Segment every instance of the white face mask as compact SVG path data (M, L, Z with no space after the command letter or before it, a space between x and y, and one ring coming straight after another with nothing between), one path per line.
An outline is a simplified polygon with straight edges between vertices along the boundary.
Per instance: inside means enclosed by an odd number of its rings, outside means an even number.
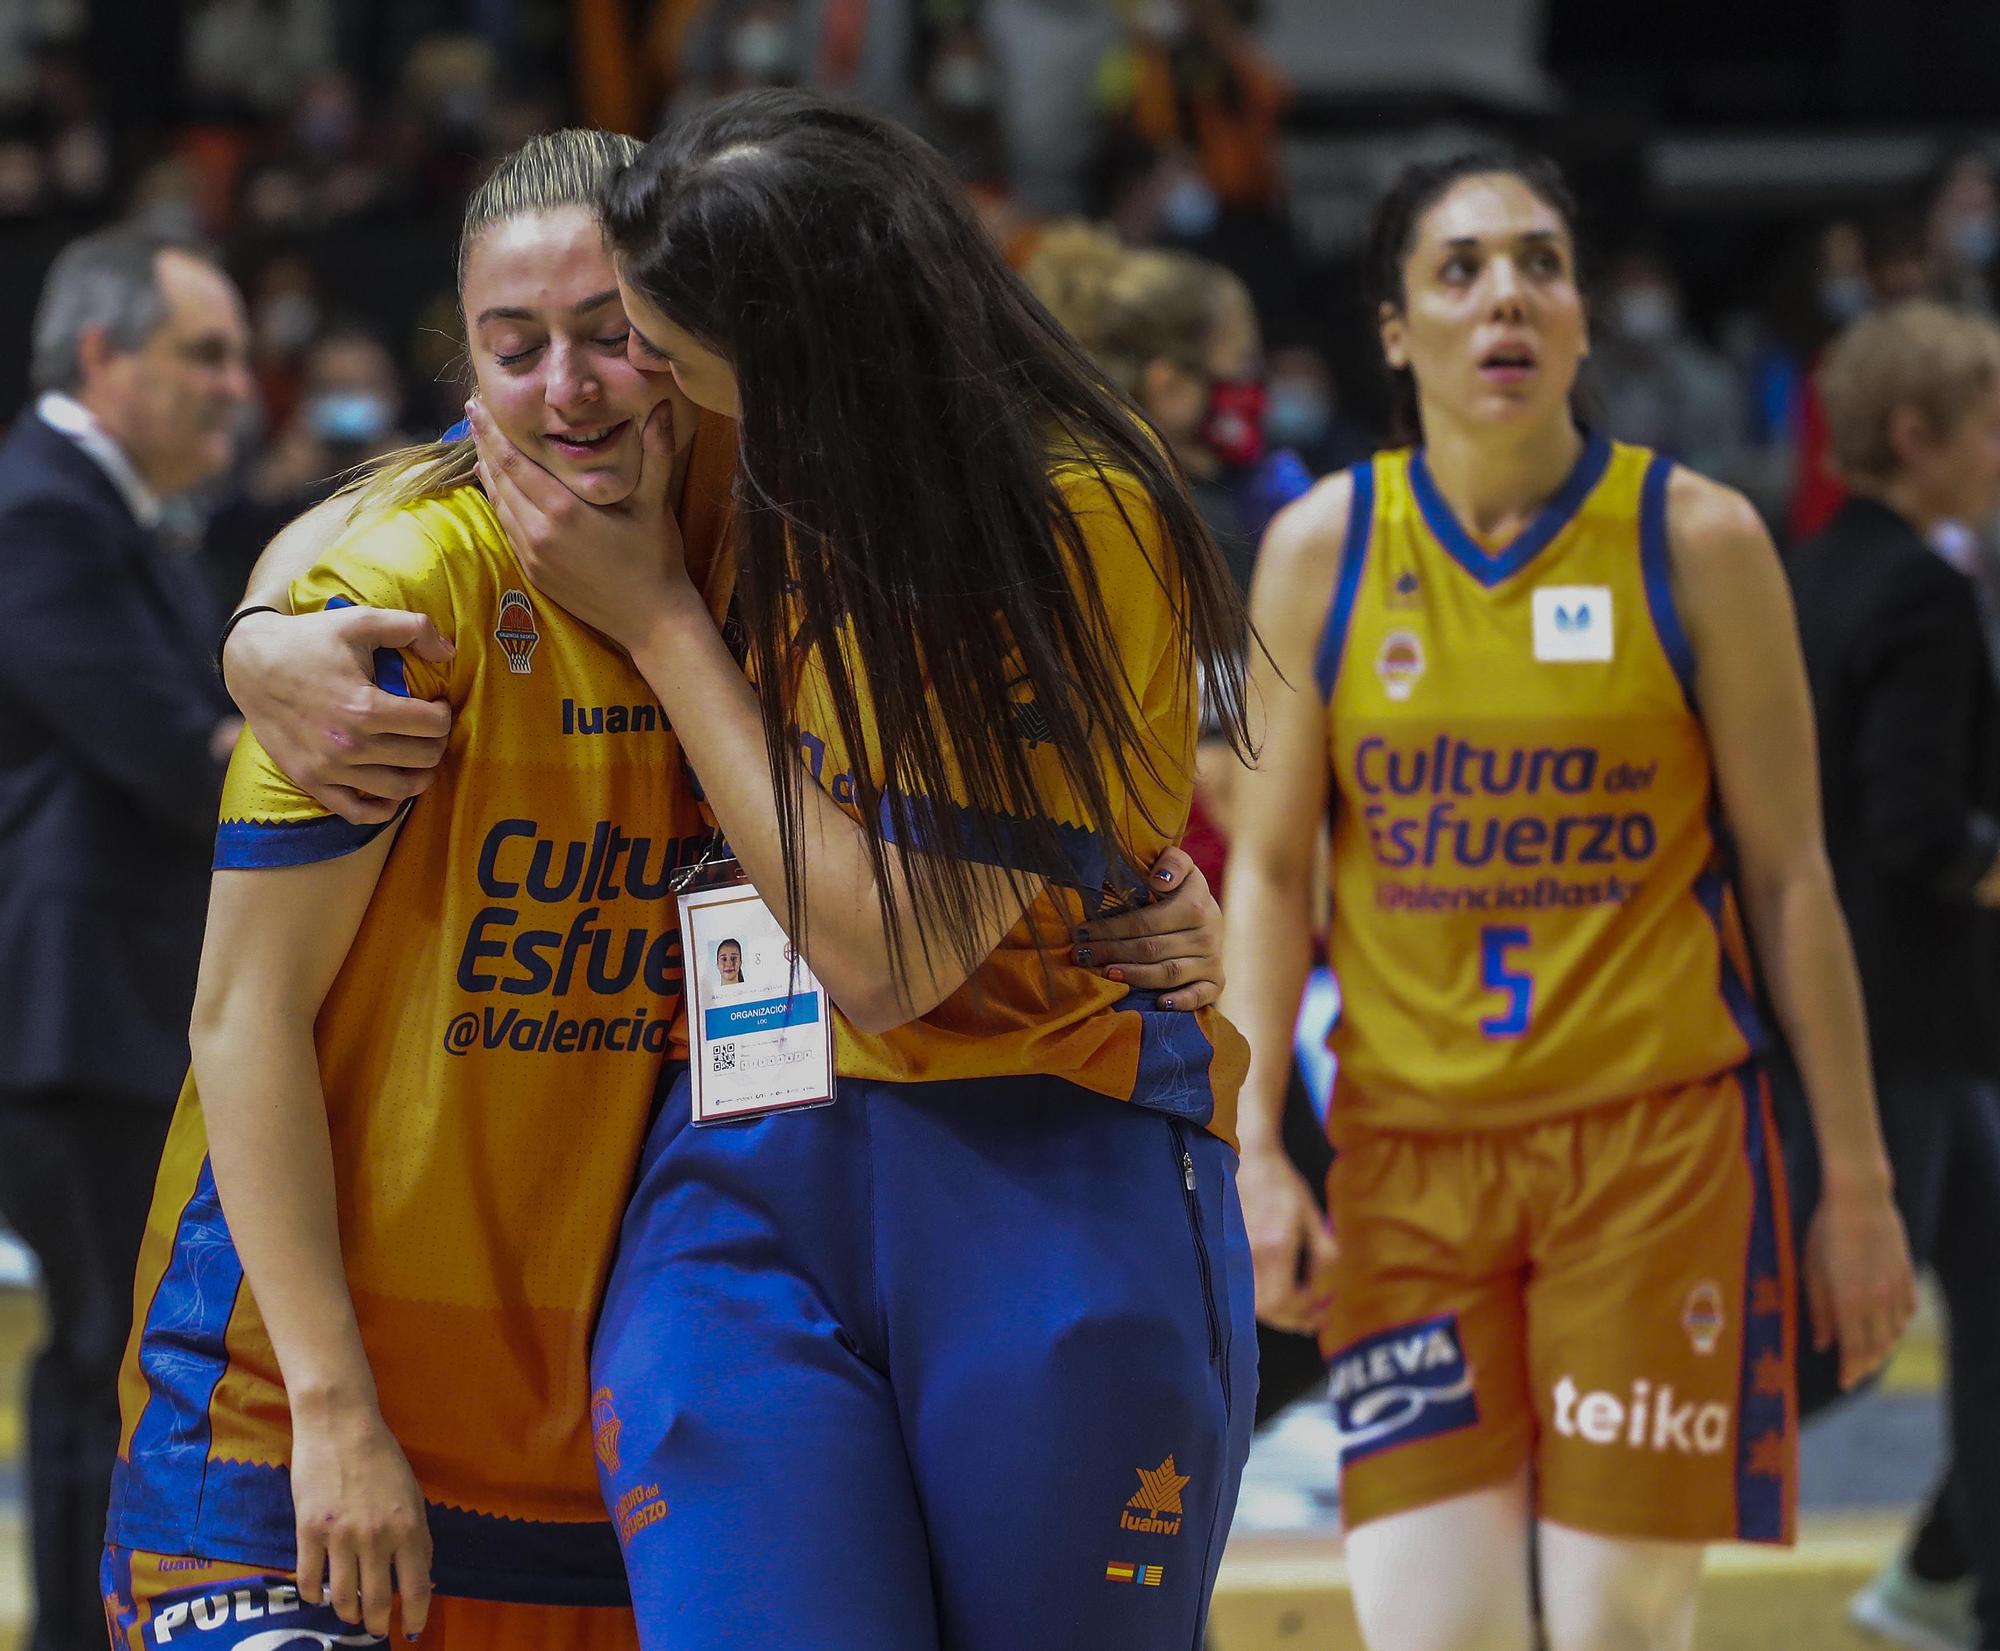
M767 18L753 18L734 28L727 41L727 59L732 70L747 79L761 81L778 79L792 67L793 47L791 31L775 20Z
M1324 437L1330 427L1332 410L1328 396L1314 384L1278 381L1270 384L1263 424L1267 440L1276 447L1309 447Z
M1964 264L1975 269L1984 269L2000 250L2000 228L1991 214L1980 212L1962 219L1953 231L1952 242L1956 254Z
M1679 323L1678 306L1672 293L1663 287L1647 286L1626 290L1614 299L1612 310L1613 325L1621 335L1638 344L1657 344L1670 338L1676 333Z
M370 391L333 391L320 394L308 403L307 414L311 428L320 439L337 444L358 445L378 441L390 432L394 411L387 398Z
M1857 274L1823 276L1819 285L1819 298L1822 311L1830 319L1842 324L1852 321L1867 311L1873 302L1873 289L1865 276Z
M276 354L289 354L303 347L312 337L318 326L318 309L312 299L300 292L281 292L260 304L256 318L256 332L259 343Z
M1220 215L1220 203L1215 191L1204 178L1189 173L1180 177L1170 186L1161 202L1161 218L1168 230L1177 237L1190 240L1199 238L1214 228Z
M1150 0L1140 7L1135 23L1139 30L1161 44L1171 46L1179 43L1190 32L1191 16L1185 0Z
M954 51L938 61L931 76L930 91L933 98L942 108L958 113L970 113L986 109L994 103L994 88L992 70L980 56L968 51Z

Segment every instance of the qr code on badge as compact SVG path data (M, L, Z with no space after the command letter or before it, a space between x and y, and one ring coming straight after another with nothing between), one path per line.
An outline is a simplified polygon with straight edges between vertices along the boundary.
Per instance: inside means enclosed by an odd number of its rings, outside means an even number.
M716 1073L733 1071L736 1063L736 1048L734 1042L725 1042L713 1045L711 1070Z

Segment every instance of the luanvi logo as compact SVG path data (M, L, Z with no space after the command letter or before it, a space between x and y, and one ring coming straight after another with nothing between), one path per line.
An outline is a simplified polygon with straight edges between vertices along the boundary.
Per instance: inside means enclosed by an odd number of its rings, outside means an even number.
M1141 1487L1128 1501L1120 1517L1120 1528L1133 1532L1171 1536L1179 1534L1183 1513L1181 1493L1191 1482L1191 1476L1178 1474L1174 1456L1170 1453L1157 1469L1136 1469Z

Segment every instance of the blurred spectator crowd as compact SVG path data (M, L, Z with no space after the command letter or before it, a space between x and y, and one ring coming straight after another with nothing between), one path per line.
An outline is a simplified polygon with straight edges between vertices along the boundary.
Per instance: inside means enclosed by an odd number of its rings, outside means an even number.
M350 465L457 418L461 340L450 287L452 238L465 192L487 164L532 131L574 121L643 132L696 101L756 83L807 83L863 99L924 131L954 160L1001 244L1027 269L1052 223L1093 222L1124 246L1191 252L1232 272L1249 299L1256 356L1230 372L1263 380L1255 411L1273 448L1292 448L1312 472L1350 461L1381 434L1372 340L1352 250L1305 244L1296 230L1286 160L1300 111L1281 67L1259 46L1256 0L0 0L0 288L25 315L54 250L81 230L127 215L219 244L249 303L258 394L230 477L177 509L183 536L204 545L218 600L231 601L264 537ZM1788 251L1740 260L1731 291L1683 280L1676 239L1618 203L1619 244L1594 247L1595 351L1587 372L1585 416L1748 491L1785 543L1816 529L1840 499L1811 382L1814 361L1840 326L1881 301L1921 292L1991 308L2000 212L1992 159L1964 147L1890 199L1793 229ZM0 420L25 404L25 338L0 341ZM1559 126L1523 134L1562 153Z

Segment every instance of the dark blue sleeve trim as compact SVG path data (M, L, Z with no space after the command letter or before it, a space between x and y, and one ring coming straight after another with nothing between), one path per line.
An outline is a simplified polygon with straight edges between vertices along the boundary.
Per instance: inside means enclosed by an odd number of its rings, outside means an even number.
M217 828L213 869L272 869L326 862L357 851L400 816L400 812L389 821L357 825L333 815L297 821L225 820Z
M1139 886L1137 879L1123 876L1124 859L1109 853L1101 837L1084 827L1053 821L1039 822L1055 831L1062 858L1053 864L1038 851L1036 823L1020 817L977 812L964 806L915 797L902 799L910 817L908 835L899 829L886 793L877 812L883 842L926 853L953 852L960 858L976 863L1024 872L1060 885L1092 893L1100 892L1114 878L1122 885ZM949 818L951 830L940 823Z
M1372 458L1351 468L1352 495L1339 576L1329 615L1315 657L1315 679L1323 702L1330 700L1339 671L1351 618L1371 538L1374 490L1374 462Z
M410 697L407 681L405 664L399 652L388 649L375 649L373 658L377 686L383 691L402 697ZM351 599L343 596L333 596L327 602L325 607L329 610L357 606Z
M1650 460L1642 483L1639 516L1640 549L1644 587L1656 634L1691 706L1694 702L1695 662L1693 651L1681 624L1673 602L1668 527L1668 485L1674 462L1666 455L1656 455Z

